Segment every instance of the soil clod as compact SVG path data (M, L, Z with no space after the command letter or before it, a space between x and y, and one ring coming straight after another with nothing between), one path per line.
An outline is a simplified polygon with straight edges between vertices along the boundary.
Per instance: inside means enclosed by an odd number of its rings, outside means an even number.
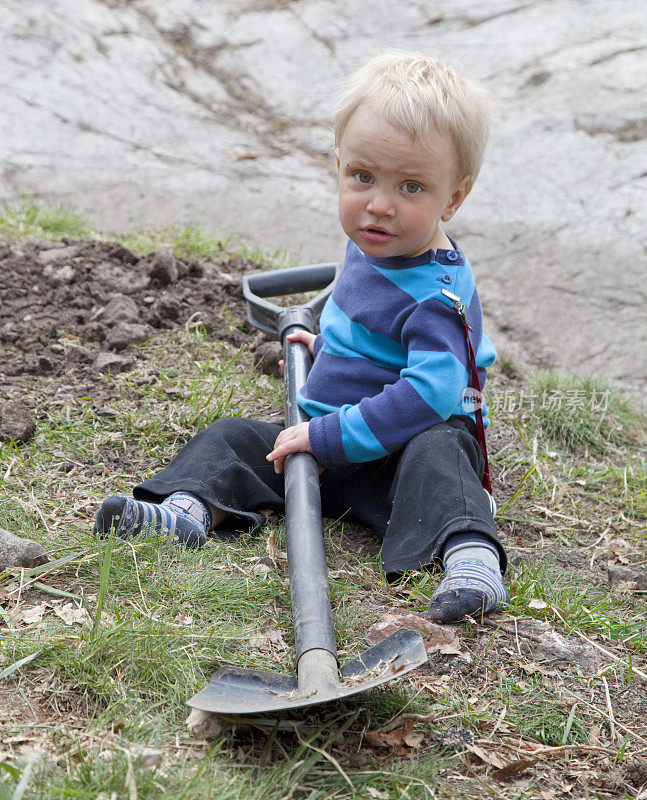
M34 436L35 430L35 422L29 409L21 401L8 401L0 409L0 441L12 441L19 444L27 442Z

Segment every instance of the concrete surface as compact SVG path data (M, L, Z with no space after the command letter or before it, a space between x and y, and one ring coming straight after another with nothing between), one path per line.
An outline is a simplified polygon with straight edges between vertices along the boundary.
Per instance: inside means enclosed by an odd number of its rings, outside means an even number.
M491 336L500 349L530 361L584 374L592 371L613 379L642 399L647 388L647 224L647 17L645 3L634 0L190 0L4 0L0 22L0 199L24 193L73 206L105 230L120 232L138 225L203 223L222 235L235 234L267 250L286 249L304 262L342 258L344 242L336 217L335 178L327 122L342 77L378 47L393 46L432 52L484 81L495 100L495 124L487 160L475 189L449 229L473 262Z

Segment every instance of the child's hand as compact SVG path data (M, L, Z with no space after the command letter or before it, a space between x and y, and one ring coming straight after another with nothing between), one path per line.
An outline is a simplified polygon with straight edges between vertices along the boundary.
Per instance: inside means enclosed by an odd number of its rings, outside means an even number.
M307 331L304 329L300 329L290 334L286 338L290 341L294 342L299 341L307 346L311 356L314 356L313 349L316 335ZM282 373L284 369L284 361L280 359L279 366Z
M274 448L266 457L268 461L273 461L275 471L277 474L282 472L286 456L291 453L304 452L312 453L309 438L308 428L309 424L307 421L288 428L281 432L275 441Z

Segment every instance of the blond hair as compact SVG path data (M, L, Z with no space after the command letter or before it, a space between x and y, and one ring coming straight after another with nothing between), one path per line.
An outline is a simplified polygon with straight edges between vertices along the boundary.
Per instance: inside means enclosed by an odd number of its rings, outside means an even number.
M412 139L421 141L431 130L450 135L455 145L460 180L468 175L473 181L479 173L488 137L490 117L486 90L468 78L458 75L452 68L435 58L419 53L389 50L373 57L349 77L335 109L332 120L336 147L351 117L361 105L369 105L393 127L403 129L411 135Z

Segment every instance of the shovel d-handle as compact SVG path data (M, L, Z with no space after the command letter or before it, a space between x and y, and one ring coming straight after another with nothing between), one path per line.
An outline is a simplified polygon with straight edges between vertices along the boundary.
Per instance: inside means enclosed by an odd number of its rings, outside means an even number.
M332 291L334 280L340 268L339 262L309 265L268 271L243 277L243 291L247 306L248 318L252 325L274 338L282 339L286 326L290 324L285 315L286 308L270 302L265 298L321 290L318 294L307 303L290 309L294 315L300 312L309 317L316 323L326 300ZM302 326L310 330L307 324Z

